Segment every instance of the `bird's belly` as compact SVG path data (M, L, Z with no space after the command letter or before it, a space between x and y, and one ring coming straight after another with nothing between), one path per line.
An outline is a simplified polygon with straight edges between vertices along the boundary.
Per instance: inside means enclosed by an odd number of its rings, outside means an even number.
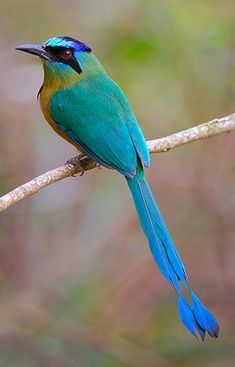
M51 99L54 93L55 92L53 88L43 86L40 92L39 96L40 106L42 111L45 118L49 124L57 134L70 143L76 147L76 149L80 151L80 149L69 137L64 131L60 129L57 123L52 119L51 114L51 109L50 105Z

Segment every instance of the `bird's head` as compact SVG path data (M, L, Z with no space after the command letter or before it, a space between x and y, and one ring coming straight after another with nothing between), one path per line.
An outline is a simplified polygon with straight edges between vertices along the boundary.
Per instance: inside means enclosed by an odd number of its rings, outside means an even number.
M91 48L85 44L73 38L65 36L54 37L41 44L23 44L16 47L17 50L23 51L40 57L43 61L45 73L51 79L52 77L61 78L67 78L71 76L79 79L83 76L83 72L88 75L98 69L102 69L101 65L93 54Z

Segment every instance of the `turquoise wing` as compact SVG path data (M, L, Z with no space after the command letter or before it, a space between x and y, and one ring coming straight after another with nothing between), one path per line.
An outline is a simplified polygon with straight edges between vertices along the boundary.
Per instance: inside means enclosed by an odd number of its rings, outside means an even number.
M52 97L50 106L51 110L51 117L58 125L86 154L99 163L106 166L117 170L129 178L135 175L137 163L137 154L145 166L149 166L149 153L145 139L128 102L124 94L117 85L108 77L84 78L72 87L57 91Z

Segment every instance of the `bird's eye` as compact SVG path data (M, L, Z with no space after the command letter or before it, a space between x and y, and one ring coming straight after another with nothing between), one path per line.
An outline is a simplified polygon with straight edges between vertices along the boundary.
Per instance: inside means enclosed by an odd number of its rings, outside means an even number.
M66 49L62 51L61 51L60 55L63 60L69 60L72 56L73 54L71 50L70 49Z

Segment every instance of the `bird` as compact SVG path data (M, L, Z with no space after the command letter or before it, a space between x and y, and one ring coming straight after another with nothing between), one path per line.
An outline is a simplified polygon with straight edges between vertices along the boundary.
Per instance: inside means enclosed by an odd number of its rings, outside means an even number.
M202 303L191 287L185 266L174 243L146 178L145 171L150 165L150 156L147 144L136 117L125 94L114 80L109 76L100 62L88 45L74 38L67 36L51 37L41 44L26 44L18 45L16 49L38 56L43 61L44 80L38 94L42 111L45 118L56 133L73 145L81 152L81 156L87 156L100 165L117 171L125 177L133 199L141 227L148 241L152 255L163 276L176 293L180 318L185 327L197 338L203 341L206 334L213 338L217 338L219 334L219 325L215 317Z

